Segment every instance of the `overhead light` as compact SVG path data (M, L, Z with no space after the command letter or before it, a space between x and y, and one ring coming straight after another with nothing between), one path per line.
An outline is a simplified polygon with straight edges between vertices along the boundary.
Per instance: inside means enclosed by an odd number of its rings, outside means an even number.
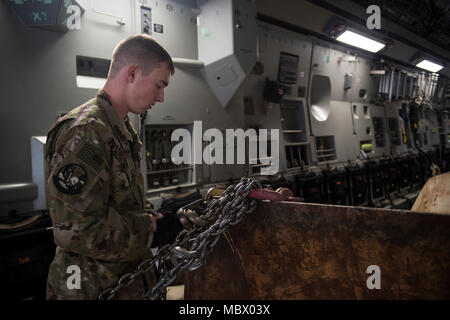
M354 32L349 30L346 30L336 38L336 40L362 49L368 51L375 53L387 46L383 43L374 40Z
M435 73L439 71L443 68L443 66L432 62L426 59L423 59L422 61L416 64L416 66L422 69Z
M418 51L410 58L409 62L419 68L426 70L430 72L435 73L446 67L446 63L442 60L435 57L429 55L420 51Z

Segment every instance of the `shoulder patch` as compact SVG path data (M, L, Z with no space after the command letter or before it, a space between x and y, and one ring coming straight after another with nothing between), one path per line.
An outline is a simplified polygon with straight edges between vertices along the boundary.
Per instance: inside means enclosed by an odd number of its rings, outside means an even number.
M86 169L81 166L77 164L68 164L63 167L58 171L57 175L53 176L53 181L56 188L61 192L67 194L76 194L80 193L87 182L87 173Z

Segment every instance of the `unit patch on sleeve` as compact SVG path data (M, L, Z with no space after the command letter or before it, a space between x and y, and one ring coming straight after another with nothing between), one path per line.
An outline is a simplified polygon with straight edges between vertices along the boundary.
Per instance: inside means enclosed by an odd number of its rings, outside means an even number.
M86 169L79 165L75 164L68 164L60 169L57 175L53 176L53 181L57 189L61 192L67 194L76 194L81 193L82 188L86 185L87 179L87 174Z

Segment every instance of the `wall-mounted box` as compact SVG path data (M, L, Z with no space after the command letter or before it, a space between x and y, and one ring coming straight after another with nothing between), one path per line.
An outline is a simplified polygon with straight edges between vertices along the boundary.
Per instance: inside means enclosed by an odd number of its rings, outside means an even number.
M33 210L42 210L47 209L46 187L45 166L44 168L45 154L46 136L32 136L31 139L31 149L32 171L32 178L33 182L37 185L38 194L37 198L33 202Z
M206 64L203 73L209 86L218 99L221 105L225 107L255 65L257 57L256 9L253 1L247 0L200 0L198 5L201 12L198 18L198 58Z

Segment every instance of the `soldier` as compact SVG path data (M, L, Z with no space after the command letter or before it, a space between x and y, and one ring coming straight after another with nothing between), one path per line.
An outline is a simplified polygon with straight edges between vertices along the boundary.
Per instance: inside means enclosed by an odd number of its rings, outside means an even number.
M71 111L55 123L48 133L45 158L48 203L53 224L54 239L57 246L55 257L49 269L47 292L47 299L96 299L103 290L116 284L122 275L135 271L140 262L149 256L152 239L158 218L144 212L145 200L143 179L140 169L140 157L141 143L136 132L128 118L127 113L143 114L156 103L164 101L164 89L169 83L169 77L174 74L173 62L166 50L148 35L137 35L129 37L118 44L114 50L107 81L103 89L99 91L96 97ZM118 292L116 299L137 299L154 285L154 276L147 274ZM79 276L79 283L73 276Z

